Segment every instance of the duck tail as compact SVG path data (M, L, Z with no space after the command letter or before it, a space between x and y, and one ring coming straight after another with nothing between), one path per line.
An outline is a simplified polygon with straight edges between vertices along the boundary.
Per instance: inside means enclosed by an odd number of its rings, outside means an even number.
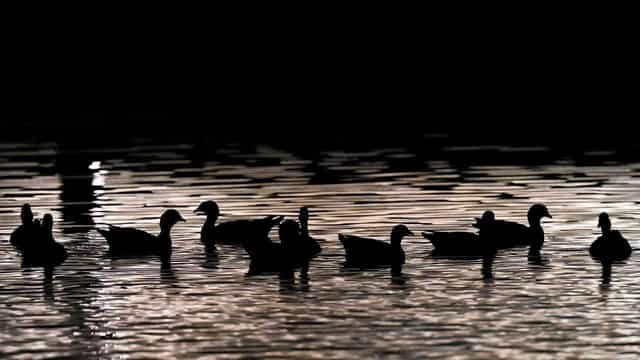
M422 232L422 236L427 239L431 240L434 235L435 232L430 230L426 230L428 231Z

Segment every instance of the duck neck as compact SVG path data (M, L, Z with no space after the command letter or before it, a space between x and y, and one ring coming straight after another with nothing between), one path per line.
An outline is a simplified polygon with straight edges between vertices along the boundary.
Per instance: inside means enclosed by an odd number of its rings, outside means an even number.
M309 237L308 224L308 219L302 217L300 218L299 218L301 229L301 234L303 238L307 238Z
M208 214L206 218L204 226L208 228L216 227L215 226L215 225L217 221L218 215Z
M390 241L392 248L397 249L401 249L401 242L403 238L403 236L399 235L392 235Z
M541 224L541 219L538 217L536 217L528 216L528 220L530 228L535 229L542 229Z
M171 241L170 232L172 228L172 225L166 225L168 226L161 227L161 230L158 236L158 239L164 242L168 242L170 245Z

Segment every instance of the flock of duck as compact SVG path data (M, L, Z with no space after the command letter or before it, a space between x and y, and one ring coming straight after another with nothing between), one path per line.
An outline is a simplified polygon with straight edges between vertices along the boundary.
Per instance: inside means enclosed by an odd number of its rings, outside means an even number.
M268 216L264 218L218 222L220 210L215 201L204 201L193 212L206 216L199 238L208 254L217 254L217 244L231 244L243 247L250 259L248 275L270 272L291 274L298 269L302 277L307 275L310 261L322 251L319 240L310 236L308 222L310 213L306 207L300 209L298 220L285 219L281 216ZM434 245L433 255L452 256L493 256L501 249L517 247L529 247L529 257L539 257L544 241L544 232L540 221L545 217L552 218L545 204L534 204L528 211L528 225L497 219L492 211L486 211L473 225L477 232L450 232L428 231L421 234ZM21 225L10 235L10 242L23 256L23 265L40 266L50 269L64 262L68 256L65 248L52 237L53 218L49 213L43 216L42 221L35 219L30 204L24 204L21 210ZM164 212L160 218L160 231L157 236L138 229L109 225L108 229L96 229L106 240L111 255L122 256L159 255L163 261L170 259L172 250L171 230L175 224L186 221L177 210L171 209ZM397 225L391 230L390 242L339 233L338 237L345 250L345 266L363 269L383 266L400 269L405 262L405 254L401 245L403 238L414 234L404 225ZM612 230L611 222L607 213L600 213L598 222L603 234L594 241L589 250L592 256L604 260L621 260L630 256L632 249L619 231ZM269 236L271 229L277 225L280 242L273 242Z

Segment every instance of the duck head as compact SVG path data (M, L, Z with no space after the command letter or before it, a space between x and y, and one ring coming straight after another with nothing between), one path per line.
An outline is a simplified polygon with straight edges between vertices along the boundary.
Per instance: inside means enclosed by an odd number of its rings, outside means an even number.
M485 211L480 219L478 219L478 223L480 226L489 224L495 221L495 213L494 215L493 211Z
M548 210L546 206L542 204L535 204L529 209L528 214L528 219L530 226L540 226L540 221L543 217L552 218L552 217Z
M598 221L598 225L597 226L601 228L603 234L610 232L611 228L611 222L609 217L607 213L604 212L599 215Z
M393 245L397 245L399 246L404 236L408 236L407 235L411 236L415 235L404 225L397 225L392 229L391 236L391 244Z
M216 202L214 201L203 201L194 211L194 213L199 214L205 214L207 217L207 219L211 218L211 219L215 220L221 215L220 212L219 208Z
M179 213L179 212L173 209L171 209L164 212L161 217L160 222L161 232L169 231L177 222L187 222Z
M308 221L309 217L309 212L307 207L301 207L299 213L299 219L301 223L304 222Z
M44 215L42 221L42 228L49 233L53 232L52 231L53 225L53 219L52 215L47 213L47 214Z
M282 222L279 226L279 237L281 242L285 244L294 241L300 234L300 229L298 224L296 221L288 219Z
M32 225L33 223L33 214L31 208L29 204L24 204L21 209L21 220L23 225Z

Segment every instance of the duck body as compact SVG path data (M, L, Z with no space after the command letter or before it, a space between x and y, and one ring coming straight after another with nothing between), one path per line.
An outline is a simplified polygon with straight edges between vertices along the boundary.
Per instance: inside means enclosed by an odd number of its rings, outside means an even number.
M244 220L237 220L219 223L214 226L208 226L203 237L205 246L212 243L229 244L234 244L238 245L242 244L244 240L248 238L257 239L268 239L271 228L281 221L283 217L269 216L262 219Z
M479 256L484 254L493 247L486 241L487 237L482 238L479 234L470 232L452 232L428 231L422 233L423 237L429 240L432 244L434 248L432 255L439 256ZM477 222L474 226L481 228L480 233L487 232L489 224L495 221L495 217L494 213L490 211L486 211L481 218L476 218Z
M15 229L10 236L10 241L11 245L15 247L18 251L22 252L26 249L30 247L30 245L39 241L40 234L39 233L39 227L35 224L22 224Z
M373 239L350 235L339 234L339 240L343 245L345 252L345 266L350 267L358 267L362 268L384 266L400 266L405 263L406 257L400 243L402 239L405 235L413 235L404 225L398 225L392 230L391 239L391 243Z
M111 254L158 254L169 251L167 241L164 241L157 236L151 234L145 231L133 228L122 227L110 225L108 230L96 229L106 240Z
M598 237L591 245L589 251L592 257L601 259L620 260L628 258L632 254L632 249L627 240L623 237L619 231L612 230L608 235Z
M55 241L53 242L46 243L37 248L29 248L22 252L23 256L22 266L36 266L53 267L61 265L68 257L68 253L63 245Z
M485 250L479 234L468 232L443 232L431 231L429 232L423 232L423 237L429 240L432 244L434 248L432 255L454 255L467 256L482 255Z
M178 221L185 221L177 211L172 209L164 212L160 220L160 226L161 230L158 236L153 235L145 231L133 228L122 227L110 225L108 230L96 229L106 240L109 247L109 253L113 255L170 255L172 250L172 244L170 234L172 228Z
M280 273L292 270L292 265L289 257L282 244L269 241L265 241L249 245L245 245L245 249L249 255L250 259L249 272L248 270L247 276L269 273Z
M502 220L496 220L485 222L478 222L472 226L480 228L480 236L483 242L495 249L500 249L530 246L530 253L537 253L542 248L544 241L544 232L541 225L541 219L544 217L552 218L545 205L540 204L536 204L530 207L527 217L528 217L529 226L515 222Z
M386 242L374 239L366 238L350 235L339 234L339 239L345 250L346 265L357 267L372 267L377 266L404 265L406 257L403 249L399 247L394 247L390 244Z
M243 245L245 241L254 241L258 240L267 242L269 239L269 233L273 226L280 223L284 218L280 216L269 216L259 219L246 219L217 223L220 213L218 205L213 201L204 201L194 211L194 213L206 214L206 219L201 231L201 241L207 250L213 250L217 244Z
M598 226L602 228L602 235L595 240L591 245L589 251L592 257L604 260L622 260L627 258L632 254L632 249L628 242L618 230L611 230L611 222L607 213L600 214Z

